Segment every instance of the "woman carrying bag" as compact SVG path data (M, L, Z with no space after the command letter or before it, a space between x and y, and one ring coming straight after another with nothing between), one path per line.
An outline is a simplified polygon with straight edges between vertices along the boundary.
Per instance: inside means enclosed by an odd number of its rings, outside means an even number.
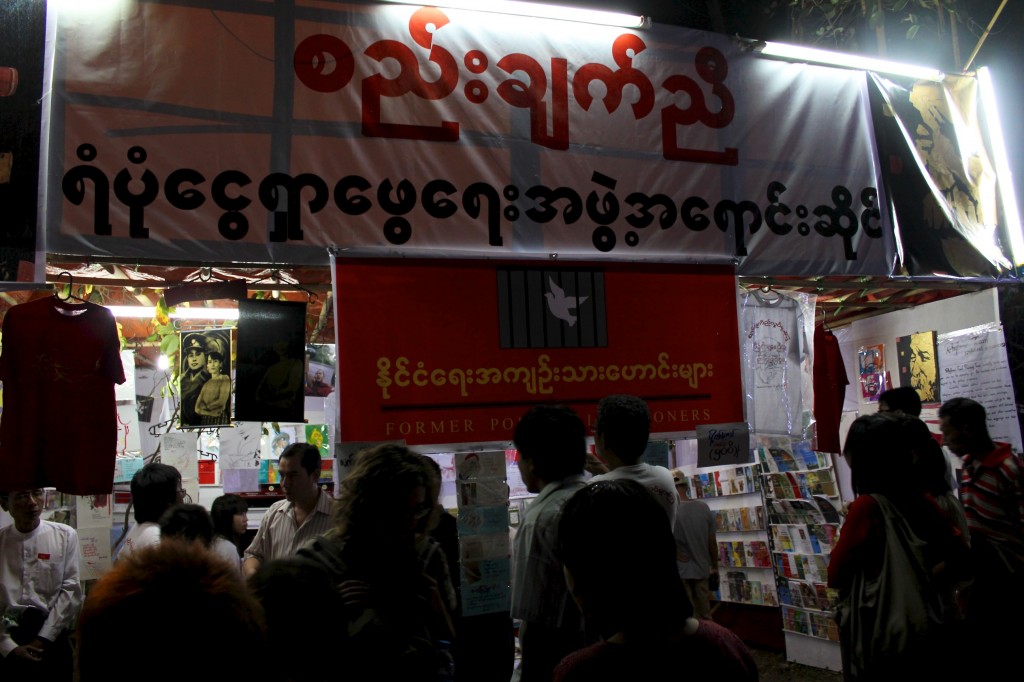
M851 426L843 451L851 470L853 490L856 494L829 562L828 585L839 590L840 599L837 611L845 680L885 680L934 674L944 678L956 668L956 638L961 616L955 604L955 585L964 581L969 571L968 543L930 497L919 491L912 478L914 432L910 417L876 414L859 417Z

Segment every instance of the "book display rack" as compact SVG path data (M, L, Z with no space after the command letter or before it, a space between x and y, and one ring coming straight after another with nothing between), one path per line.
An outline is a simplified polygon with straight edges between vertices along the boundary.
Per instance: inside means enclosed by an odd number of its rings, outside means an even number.
M718 542L720 585L712 598L717 601L777 607L778 603L764 507L761 493L762 477L757 466L749 465L720 468L704 472L688 472L691 498L702 499L714 512Z
M822 640L822 645L837 648L834 653L838 657L838 630L834 616L837 593L826 585L829 556L838 536L841 524L841 502L831 454L811 450L808 443L781 437L758 436L756 454L761 477L771 556L776 576L778 596L789 650L789 634Z

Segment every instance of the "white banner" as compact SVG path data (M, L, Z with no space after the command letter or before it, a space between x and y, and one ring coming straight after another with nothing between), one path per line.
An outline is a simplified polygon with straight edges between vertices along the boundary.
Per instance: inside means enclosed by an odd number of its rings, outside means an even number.
M329 247L411 255L547 256L739 263L740 274L889 274L893 244L881 193L864 72L770 61L720 35L666 26L637 30L396 5L340 5L169 0L121 3L120 12L62 6L53 71L53 128L49 147L48 251L179 260L327 263Z

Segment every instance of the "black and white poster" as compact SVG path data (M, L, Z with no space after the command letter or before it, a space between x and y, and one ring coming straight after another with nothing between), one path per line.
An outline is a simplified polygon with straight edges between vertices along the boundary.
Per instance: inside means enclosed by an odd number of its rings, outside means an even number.
M196 428L231 425L231 357L232 329L218 329L181 333L179 380L180 400L180 428Z

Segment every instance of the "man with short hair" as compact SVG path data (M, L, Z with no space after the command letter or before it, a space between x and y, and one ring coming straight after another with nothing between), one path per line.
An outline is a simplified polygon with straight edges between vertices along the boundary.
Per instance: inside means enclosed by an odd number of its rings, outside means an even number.
M892 412L898 415L902 414L919 418L922 411L922 402L917 389L911 386L902 386L887 390L880 394L878 400L878 412Z
M72 652L69 639L82 605L82 590L79 578L80 551L77 533L72 527L40 519L45 493L43 488L0 493L0 506L12 516L13 523L0 530L0 679L70 680L72 675Z
M902 386L887 390L880 394L878 401L878 412L907 416L919 419L922 411L922 402L917 389L911 386ZM957 479L951 463L944 453L937 440L921 453L916 453L915 468L926 468L937 467L940 460L944 469L944 477L951 490L955 491L959 488Z
M307 443L293 443L284 449L278 460L279 479L286 499L273 503L263 517L255 537L243 555L243 573L247 578L255 573L263 562L282 557L292 556L302 547L334 527L331 515L331 499L319 486L321 471L321 457L318 448Z
M1007 614L1018 614L1024 611L1024 481L1021 461L1008 444L993 441L988 432L984 407L974 400L960 397L946 401L939 410L944 443L954 454L963 458L961 477L961 499L970 532L975 578L967 599L967 631L986 652L981 656L992 672L1006 670L1001 665L1015 664L1019 630L1009 625L1005 619Z
M172 466L151 461L134 474L130 485L134 518L136 522L129 531L117 555L117 560L129 556L143 548L158 544L160 540L160 519L169 508L185 501L186 494L183 488L180 472Z
M683 473L678 470L672 473L679 499L674 534L676 545L677 568L693 607L695 617L707 620L711 619L710 593L719 588L719 557L714 515L705 501L689 498L689 481Z
M598 456L606 463L610 471L593 477L591 483L606 480L631 479L647 487L665 510L671 525L675 527L678 499L672 474L666 467L651 465L641 460L647 446L650 432L650 412L646 403L641 398L630 395L608 395L598 402L594 439Z
M557 405L539 405L527 411L514 430L513 440L518 452L518 466L527 490L532 493L539 493L529 506L515 536L512 558L512 617L520 620L519 632L521 652L519 678L521 682L550 682L555 667L564 656L580 648L583 643L582 619L566 585L561 562L556 555L558 516L564 503L578 490L586 486L583 473L586 456L586 429L580 417L570 408Z

